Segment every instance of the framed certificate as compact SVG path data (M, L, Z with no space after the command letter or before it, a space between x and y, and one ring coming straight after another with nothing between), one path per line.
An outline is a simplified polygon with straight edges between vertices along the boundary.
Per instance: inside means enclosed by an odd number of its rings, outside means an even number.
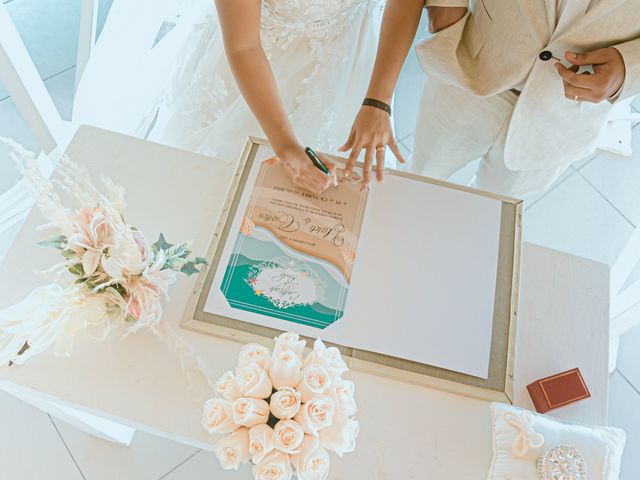
M219 219L211 219L213 234L208 256L209 267L200 274L183 320L183 327L242 341L267 342L284 330L295 331L308 338L319 338L340 348L352 368L486 399L510 401L517 312L522 202L393 170L386 173L385 182L364 190L359 169L319 196L295 188L267 142L251 138L247 142ZM334 158L340 174L343 159Z

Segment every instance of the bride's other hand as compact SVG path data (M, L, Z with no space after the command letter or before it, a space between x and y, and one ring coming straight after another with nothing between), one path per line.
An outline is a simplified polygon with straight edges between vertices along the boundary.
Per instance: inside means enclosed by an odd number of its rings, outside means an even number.
M344 152L350 150L350 154L345 169L345 176L349 175L353 169L360 153L365 150L365 159L363 169L363 181L366 186L371 184L371 175L375 156L376 172L376 179L382 182L385 159L385 152L387 144L400 163L405 163L405 159L398 148L393 131L389 114L378 108L367 106L362 106L354 121L349 137L346 142L338 151Z
M326 174L314 165L306 153L304 147L293 147L276 153L282 162L285 169L296 187L301 188L313 194L320 194L328 188L334 185L334 181L336 173L336 165L326 157L319 153L317 154L330 172L330 175Z

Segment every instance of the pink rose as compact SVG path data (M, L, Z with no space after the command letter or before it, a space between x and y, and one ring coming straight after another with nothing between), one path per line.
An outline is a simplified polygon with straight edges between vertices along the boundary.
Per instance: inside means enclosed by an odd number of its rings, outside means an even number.
M237 367L235 381L241 393L247 397L263 399L270 397L273 389L272 383L266 370L257 363L249 363Z
M358 421L337 414L332 425L319 431L320 444L325 448L333 451L342 457L344 453L350 453L355 449L356 441L360 427Z
M240 428L230 435L221 437L216 443L213 450L221 465L224 470L238 470L241 463L245 463L249 461L249 429L245 428Z
M255 343L250 343L243 346L239 352L238 361L238 366L245 365L251 363L256 363L264 369L268 371L271 367L271 352L265 347Z
M217 398L209 399L205 404L203 409L202 426L210 433L229 433L234 431L240 427L233 422L231 411L231 404L229 401Z
M322 396L332 385L332 378L326 369L319 365L312 364L305 367L302 373L302 378L296 388L301 394L302 403L309 401L312 397Z
M274 450L266 456L262 460L258 465L254 466L253 471L254 480L291 480L293 473L289 456L277 450Z
M302 427L305 433L313 435L317 435L318 431L331 425L333 421L335 409L335 405L332 399L328 397L316 397L303 404L294 418Z
M301 364L300 358L291 350L284 350L273 356L275 357L271 368L270 375L274 388L279 389L283 387L295 387L300 381L302 377Z
M291 387L283 387L273 394L270 400L270 408L273 415L279 419L288 419L293 418L300 409L301 401L301 394Z
M254 464L258 464L265 456L273 450L273 429L266 424L260 424L250 428L249 433L249 450Z
M274 426L273 439L274 448L288 454L297 453L302 442L304 435L303 429L298 423L293 420L281 420Z
M235 381L235 377L232 371L227 371L219 378L215 384L215 390L226 399L232 401L242 396L242 395Z
M300 448L300 452L291 456L291 461L297 472L298 480L327 480L330 468L330 460L328 452L321 446L318 438L310 435L305 435L302 444Z
M252 427L259 424L267 423L269 416L269 404L264 400L252 398L237 398L232 404L231 409L233 421L235 424L247 427Z

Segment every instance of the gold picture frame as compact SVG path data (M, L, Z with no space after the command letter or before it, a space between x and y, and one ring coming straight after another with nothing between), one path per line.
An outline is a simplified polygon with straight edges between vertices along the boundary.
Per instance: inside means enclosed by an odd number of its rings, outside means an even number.
M501 201L501 213L499 247L489 370L489 377L485 379L383 354L362 350L346 345L333 345L340 349L348 365L352 369L445 391L490 401L513 402L513 383L522 237L522 201L446 182L397 171L389 171L387 175L397 175L417 181L467 192ZM208 267L200 273L190 297L181 324L184 328L233 340L242 343L254 342L268 345L281 331L247 322L210 313L204 311L204 305L211 284L250 170L259 147L270 145L265 140L249 137L240 158L222 210L215 227L207 254ZM334 158L338 163L345 159Z

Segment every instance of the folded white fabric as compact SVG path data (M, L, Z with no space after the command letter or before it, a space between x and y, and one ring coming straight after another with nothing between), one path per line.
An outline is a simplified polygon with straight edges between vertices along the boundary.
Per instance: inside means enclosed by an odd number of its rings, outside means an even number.
M509 405L500 403L491 403L493 434L493 446L494 456L487 480L531 480L565 478L600 480L615 480L619 478L621 459L626 439L625 432L616 428L591 426L567 423ZM554 469L559 473L564 469L575 469L575 476L546 476L539 471L548 472ZM586 471L585 477L581 477L581 471Z

